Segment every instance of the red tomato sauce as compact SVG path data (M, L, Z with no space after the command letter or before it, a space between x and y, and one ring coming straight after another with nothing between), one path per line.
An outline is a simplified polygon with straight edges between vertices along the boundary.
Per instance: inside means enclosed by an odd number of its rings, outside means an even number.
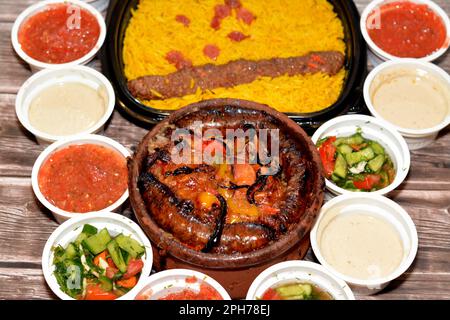
M200 286L200 291L197 292L190 289L186 289L179 292L173 293L159 299L160 300L224 300L221 296L214 288L207 284L203 283Z
M83 8L79 8L79 15L73 8L78 8L68 4L58 4L49 6L44 10L35 14L24 21L19 30L18 37L19 42L24 52L32 58L45 63L60 64L74 61L83 57L93 49L99 39L100 31L100 26L95 16Z
M431 54L445 46L446 42L447 34L445 25L441 17L436 14L431 8L424 4L417 4L410 2L393 2L381 6L379 11L373 11L369 16L367 22L367 27L369 35L376 45L388 53L397 57L422 58ZM376 25L378 20L379 26Z
M82 213L101 210L111 205L121 197L127 188L127 172L126 159L121 154L106 147L92 144L84 144L82 145L73 145L55 152L45 161L40 169L38 176L39 187L42 193L49 202L61 209L70 212Z

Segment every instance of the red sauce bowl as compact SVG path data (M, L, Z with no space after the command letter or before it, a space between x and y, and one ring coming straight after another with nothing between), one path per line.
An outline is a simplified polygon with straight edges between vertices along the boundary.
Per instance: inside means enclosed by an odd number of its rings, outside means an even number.
M402 58L415 58L423 61L430 62L435 60L442 56L448 49L450 45L450 20L445 11L432 1L428 0L374 0L365 8L361 16L360 25L361 31L366 42L372 53L379 59L383 61L394 60ZM425 5L430 11L430 15L424 15ZM445 35L442 35L442 28L444 28ZM434 14L438 20L431 18ZM399 26L402 30L396 30ZM433 37L439 37L439 39L433 39ZM415 43L421 45L412 46ZM419 34L423 31L423 35ZM399 23L393 24L398 21Z
M130 156L130 152L123 146L117 142L109 138L98 135L82 135L60 140L47 147L40 155L33 166L32 175L32 187L35 194L40 203L52 213L58 223L61 223L73 217L82 215L87 212L80 213L67 211L60 208L55 205L48 200L41 189L39 182L39 176L42 170L41 169L48 159L57 152L70 146L88 144L101 146L116 152L121 155L126 159ZM128 188L126 187L123 193L115 202L108 206L99 210L91 211L89 212L113 212L119 210L122 205L128 198Z
M91 61L99 51L104 42L106 35L106 24L100 12L92 6L80 0L48 0L41 1L25 9L16 19L11 32L11 39L14 49L20 58L29 64L33 72L43 69L54 69L63 66L84 65ZM56 50L54 53L56 57L61 57L61 63L55 57L54 63L46 59L40 59L34 54L28 54L30 48L37 51L45 51L45 44L40 34L32 30L34 25L39 24L39 16L55 8L67 7L67 25L73 25L75 29L71 30L60 28L58 29L51 25L42 25L53 29L48 31L58 33L47 40L52 42L52 50ZM83 38L92 33L82 28L86 25L92 27L93 37L87 45ZM76 54L72 46L76 44L78 41L79 53ZM26 38L31 36L35 37L34 45L32 39ZM27 32L24 31L28 23L30 24ZM64 10L59 10L58 13L60 17ZM80 22L80 30L75 26ZM54 43L58 40L62 41L57 45ZM31 43L25 43L27 39ZM67 56L63 57L64 52ZM94 23L91 18L95 19ZM80 11L76 10L79 7Z

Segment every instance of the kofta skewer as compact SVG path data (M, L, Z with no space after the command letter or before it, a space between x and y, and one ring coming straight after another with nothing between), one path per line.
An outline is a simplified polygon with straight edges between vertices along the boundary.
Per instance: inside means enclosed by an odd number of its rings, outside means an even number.
M344 65L345 58L343 54L337 51L326 51L322 52L314 52L303 56L284 58L276 58L264 60L253 61L241 59L229 62L222 65L207 64L201 66L187 67L167 75L151 75L128 81L128 86L129 90L134 97L145 100L159 100L176 97L181 97L190 94L196 93L198 89L205 90L212 90L218 88L230 88L242 84L250 83L261 77L271 77L273 78L285 75L289 76L311 74L321 72L332 76L338 73Z

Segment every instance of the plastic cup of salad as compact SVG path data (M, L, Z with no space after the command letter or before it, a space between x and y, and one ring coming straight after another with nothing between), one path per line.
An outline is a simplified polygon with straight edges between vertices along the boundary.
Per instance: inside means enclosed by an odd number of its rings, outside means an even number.
M383 120L374 117L363 115L343 115L326 122L314 133L312 140L318 148L324 168L326 187L333 195L347 194L357 192L369 192L373 194L385 195L397 188L406 178L410 168L410 152L405 140L392 125Z
M135 300L232 300L227 292L216 280L205 274L197 271L185 269L172 269L159 272L152 275L146 280L141 289L135 296Z
M248 300L354 300L355 298L349 286L342 280L334 276L319 264L307 261L286 261L272 266L261 273L253 282L248 291L246 298Z
M32 169L32 188L39 202L52 213L59 224L71 218L83 215L90 212L112 212L119 211L122 205L128 198L128 180L127 157L131 156L128 149L112 139L98 135L82 135L60 140L47 147L39 156Z
M373 61L376 66L383 61L394 60L401 58L413 58L429 62L436 60L442 56L448 49L450 45L450 20L445 11L434 2L430 0L374 0L365 8L361 15L360 26L362 34L374 58Z
M32 72L44 69L52 69L69 66L87 64L94 58L102 46L106 36L106 24L100 12L91 5L85 2L77 0L44 0L32 5L23 11L16 19L12 29L11 38L13 47L18 56L30 65Z
M150 242L138 225L127 217L113 213L92 213L76 217L60 225L51 235L47 241L43 250L42 261L43 274L47 283L56 296L63 300L128 300L133 298L146 280L151 271L153 260L152 250Z

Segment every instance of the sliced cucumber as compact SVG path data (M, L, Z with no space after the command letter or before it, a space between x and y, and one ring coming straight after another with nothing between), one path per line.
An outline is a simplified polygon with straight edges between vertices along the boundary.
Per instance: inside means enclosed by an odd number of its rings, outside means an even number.
M89 235L93 235L97 234L98 230L97 228L89 224L86 224L83 226L82 233Z
M77 238L76 238L74 242L75 242L76 245L78 245L82 243L83 241L84 240L88 238L89 236L88 234L84 233L80 233Z
M103 290L107 292L113 290L113 284L112 280L104 276L100 276L99 279L100 284Z
M385 154L385 150L384 149L378 142L372 141L371 140L370 145L373 150L375 154L379 155L383 155Z
M77 250L74 244L72 243L70 243L65 250L64 257L66 259L71 259L75 258L78 254Z
M115 239L120 248L127 252L134 258L144 253L145 252L145 248L137 241L130 236L126 236L122 234L119 234Z
M346 154L352 153L353 151L353 150L349 145L344 143L344 144L339 145L337 148L337 149L340 153L345 155Z
M351 136L347 137L336 138L338 139L333 143L337 146L342 145L340 144L354 145L358 145L364 143L365 140L364 139L360 133L357 133Z
M346 160L342 154L338 153L337 154L335 165L335 168L333 174L343 179L345 179L347 175L347 164Z
M294 285L289 285L277 288L276 290L278 294L285 298L292 297L298 297L300 296L304 298L308 298L312 293L312 286L308 284L292 284Z
M368 162L368 166L372 172L377 172L380 170L383 165L385 161L385 156L382 154L380 154Z
M89 237L83 241L84 246L93 254L96 255L100 253L106 249L108 244L111 240L108 230L105 228L98 233Z
M119 246L115 240L111 240L107 245L107 249L114 263L121 272L124 273L127 271L127 266L121 252L121 250Z
M360 151L348 154L345 155L345 159L346 159L349 166L353 166L353 165L362 161L368 161L374 158L375 154L372 148L370 147L366 147Z

